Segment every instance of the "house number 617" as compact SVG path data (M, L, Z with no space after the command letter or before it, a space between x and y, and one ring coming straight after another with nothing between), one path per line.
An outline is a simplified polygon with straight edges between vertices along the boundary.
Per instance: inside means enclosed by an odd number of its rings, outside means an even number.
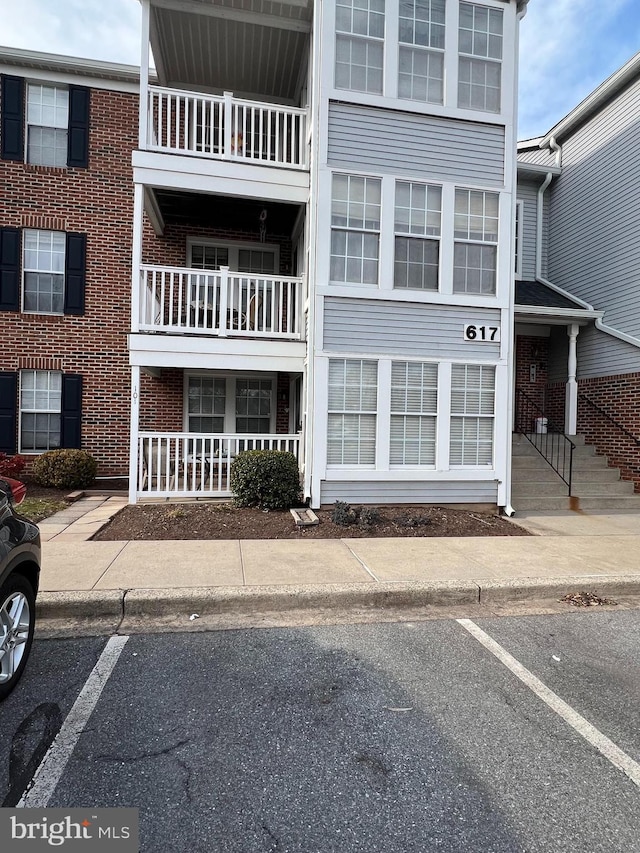
M500 342L500 327L470 324L464 325L464 339L469 341L488 342Z

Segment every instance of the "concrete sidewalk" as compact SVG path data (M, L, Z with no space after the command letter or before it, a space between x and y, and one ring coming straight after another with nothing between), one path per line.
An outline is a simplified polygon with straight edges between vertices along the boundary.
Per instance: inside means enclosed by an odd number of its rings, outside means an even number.
M640 595L640 516L626 513L593 514L570 512L521 514L514 521L537 535L529 537L359 538L316 540L249 540L92 542L89 538L127 502L122 498L88 497L41 523L43 553L40 611L51 618L85 614L89 617L153 616L162 618L191 610L212 613L267 609L355 606L448 604L452 605L558 599L560 593L587 590L612 597Z

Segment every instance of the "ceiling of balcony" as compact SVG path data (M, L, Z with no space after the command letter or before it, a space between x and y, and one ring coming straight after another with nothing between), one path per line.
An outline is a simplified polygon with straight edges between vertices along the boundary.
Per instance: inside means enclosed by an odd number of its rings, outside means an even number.
M295 103L310 37L311 0L291 0L287 2L271 2L267 0L152 0L150 27L151 45L160 84L180 88L194 88L219 92L230 91L237 95Z
M290 237L300 211L299 205L260 200L255 200L155 189L155 197L166 224L185 225L192 227L204 227L237 232L255 232L257 239L260 232L260 215L263 210L267 210L266 223L268 240L270 235L281 237Z

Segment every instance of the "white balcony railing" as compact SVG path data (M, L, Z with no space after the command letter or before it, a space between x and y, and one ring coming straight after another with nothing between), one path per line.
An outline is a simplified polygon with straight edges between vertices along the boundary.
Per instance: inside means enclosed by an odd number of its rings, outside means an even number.
M141 270L140 310L138 323L139 331L163 331L176 334L192 334L225 337L274 338L289 340L303 340L303 282L301 278L267 276L232 272L223 267L218 271L142 265Z
M300 435L252 434L147 433L139 433L138 450L138 498L159 497L202 497L206 495L225 497L232 495L230 487L230 467L235 456L242 451L267 449L292 452L300 462Z
M247 162L301 169L308 169L306 129L307 125L307 112L301 109L234 98L231 93L216 96L161 87L149 86L147 149L190 156Z

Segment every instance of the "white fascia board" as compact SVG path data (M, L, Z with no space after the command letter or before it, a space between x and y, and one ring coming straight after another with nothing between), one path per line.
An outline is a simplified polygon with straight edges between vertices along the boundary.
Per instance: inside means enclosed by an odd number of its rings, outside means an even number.
M130 334L129 339L130 364L148 367L215 369L250 369L290 372L303 372L307 345L303 342L282 342L235 339L210 339L141 334Z
M509 308L508 293L503 298L480 296L475 297L468 294L442 294L433 292L425 293L416 290L407 292L396 289L389 289L373 288L363 285L317 285L316 290L317 294L326 297L334 297L350 299L380 300L399 303L430 304L434 305L489 309L494 310Z
M239 197L263 198L269 200L305 204L309 196L309 171L238 164L225 161L141 151L135 150L132 156L134 182L153 187Z
M539 164L518 160L517 167L518 176L539 177L542 181L548 174L552 174L554 177L562 174L562 167Z
M608 78L564 118L558 123L540 140L539 147L544 148L549 147L551 139L554 138L559 141L569 135L579 126L588 119L610 100L630 82L640 74L640 52L638 52L624 65Z
M78 73L70 73L57 70L45 70L30 67L16 66L0 62L0 74L10 75L23 77L27 80L42 81L52 84L75 85L81 85L93 89L98 89L135 94L139 93L139 82L130 82L123 80L114 80Z
M456 468L443 471L439 471L432 468L419 469L397 468L386 470L355 468L334 468L327 466L323 479L330 482L355 480L371 482L380 481L388 482L409 481L432 482L466 481L495 483L498 479L494 468L482 469Z
M517 305L514 308L516 319L520 316L526 316L528 322L537 322L534 318L538 316L542 318L541 322L550 323L558 323L577 322L584 326L588 321L602 318L604 312L582 309L572 309Z
M540 143L544 137L536 137L533 138L521 140L517 142L517 150L519 151L536 150L540 147Z

